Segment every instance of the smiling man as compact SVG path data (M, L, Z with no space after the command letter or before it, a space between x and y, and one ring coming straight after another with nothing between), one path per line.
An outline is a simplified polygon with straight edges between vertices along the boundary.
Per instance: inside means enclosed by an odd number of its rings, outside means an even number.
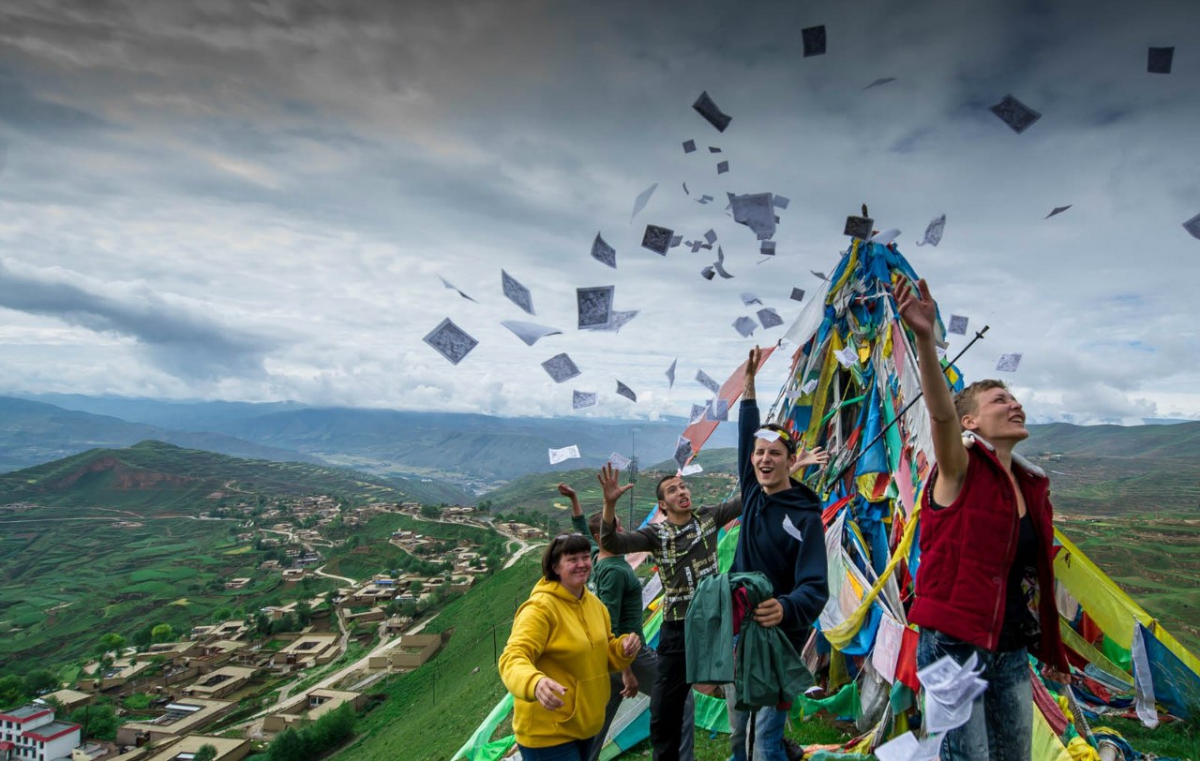
M666 606L658 643L658 671L651 693L651 734L654 761L676 761L680 759L684 707L691 685L687 682L684 625L689 604L701 579L718 572L717 545L719 529L741 513L742 501L740 496L715 506L693 509L689 487L680 476L668 476L659 481L656 493L659 508L667 518L664 522L630 532L618 532L615 526L615 507L620 496L631 487L619 485L617 471L606 465L599 475L604 497L600 537L601 548L613 554L650 552L658 565L663 585Z
M779 626L798 653L802 650L813 624L828 599L826 558L820 499L811 489L791 477L798 460L798 439L779 425L761 427L754 382L762 351L755 346L747 364L745 390L739 417L738 464L743 516L732 572L760 572L770 580L774 596L758 605L753 612L754 620L763 627ZM783 733L788 712L784 707L768 707L758 710L754 746L754 761L787 761L783 740ZM745 747L749 712L731 710L731 740L734 760L747 760ZM803 456L804 462L828 462L827 454L815 450Z

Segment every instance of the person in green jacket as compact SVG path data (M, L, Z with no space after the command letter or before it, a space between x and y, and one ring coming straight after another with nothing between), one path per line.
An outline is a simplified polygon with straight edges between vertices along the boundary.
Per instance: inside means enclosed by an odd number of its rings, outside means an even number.
M599 546L602 513L598 512L585 519L576 491L566 483L559 483L557 491L571 501L572 525L579 533L592 538L594 565L587 587L608 607L614 633L618 636L634 632L645 642L642 626L643 615L642 586L633 569L624 556L608 552ZM597 761L612 722L623 698L634 698L639 692L649 695L658 673L658 660L656 652L644 644L631 666L612 676L611 690L603 727L597 737L588 761ZM694 700L689 692L684 709L679 757L685 761L694 759ZM620 532L620 520L615 518L615 528Z

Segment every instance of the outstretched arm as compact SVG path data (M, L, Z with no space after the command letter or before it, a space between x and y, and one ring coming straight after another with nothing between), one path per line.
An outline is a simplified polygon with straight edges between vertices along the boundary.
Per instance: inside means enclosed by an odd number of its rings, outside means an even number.
M621 487L619 483L619 471L606 464L597 476L602 488L604 502L601 526L600 545L607 552L618 554L652 551L657 545L652 532L648 533L644 530L633 532L617 531L615 526L616 516L616 503L623 494L633 487L632 483Z
M914 334L922 388L926 407L930 416L934 449L938 470L933 495L934 501L941 505L950 505L960 492L968 468L968 455L962 443L960 422L956 413L953 399L937 356L934 334L934 326L936 319L936 305L924 280L917 282L919 291L915 292L906 280L896 287L897 308L903 321Z
M759 428L761 421L755 393L755 377L761 358L761 349L756 346L750 351L745 371L743 399L739 413L738 424L738 473L743 495L748 486L757 483L753 470L751 458L755 445L755 435Z
M598 550L598 544L592 536L586 519L583 513L576 491L566 483L559 483L556 488L560 494L569 498L571 505L571 522L575 531L588 538L593 553Z

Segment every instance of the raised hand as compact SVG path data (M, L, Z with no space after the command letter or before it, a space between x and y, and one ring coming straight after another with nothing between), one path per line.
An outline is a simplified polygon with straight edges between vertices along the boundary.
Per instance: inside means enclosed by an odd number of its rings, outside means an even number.
M566 483L558 483L557 488L558 492L563 496L572 499L572 500L577 499L577 494L575 490Z
M565 687L548 677L543 677L535 687L535 697L542 706L548 710L554 710L563 707L564 703L560 696L564 695L568 691Z
M799 455L791 470L791 474L793 475L804 468L813 465L818 465L822 467L828 464L830 457L829 453L820 447L815 447L810 450L803 450Z
M623 486L619 484L619 479L620 471L614 468L609 464L605 464L598 475L598 480L602 488L604 500L606 504L615 504L623 494L633 488L634 484L627 484Z
M933 327L936 321L936 305L930 293L927 283L922 279L917 282L918 292L914 292L911 286L907 280L903 280L895 287L895 295L900 316L907 327L918 337L928 337L933 335Z
M761 362L762 352L761 347L756 346L750 350L745 372L745 375L748 380L752 380L756 376L757 370Z

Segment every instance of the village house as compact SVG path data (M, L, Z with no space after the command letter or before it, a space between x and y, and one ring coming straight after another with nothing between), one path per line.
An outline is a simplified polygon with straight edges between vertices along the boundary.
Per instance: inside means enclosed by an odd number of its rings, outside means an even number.
M255 676L255 669L232 666L225 666L203 676L183 689L183 693L188 696L210 699L220 699L232 694L247 684Z
M43 761L70 757L72 750L81 743L81 725L56 720L54 708L44 705L30 704L0 713L0 750L7 758L20 759L35 759Z
M326 713L335 710L343 704L350 703L355 711L361 710L367 701L361 693L326 689L313 689L289 702L277 712L266 717L263 722L263 730L272 733L281 732L296 721L314 721Z
M162 714L151 720L126 723L119 728L117 734L117 743L123 745L142 746L168 739L177 739L211 724L231 710L237 704L227 701L188 697L179 699L167 704Z

